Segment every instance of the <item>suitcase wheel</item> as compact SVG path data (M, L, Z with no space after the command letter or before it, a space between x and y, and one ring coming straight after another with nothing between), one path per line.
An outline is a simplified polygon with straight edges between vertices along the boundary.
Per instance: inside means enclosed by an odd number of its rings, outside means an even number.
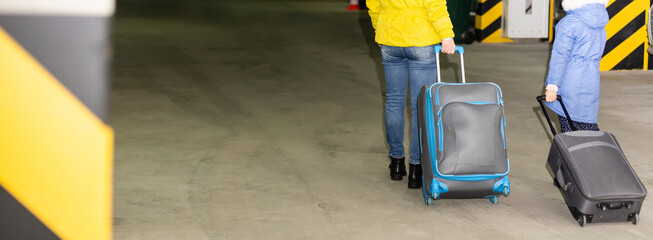
M587 215L582 214L577 218L578 224L579 222L580 227L584 227L587 222Z
M499 201L499 197L497 196L492 196L491 195L490 200L492 204L497 204Z
M433 199L429 197L426 197L425 200L425 204L427 205L431 205L433 203Z
M634 213L631 217L630 219L634 226L635 225L639 222L639 213Z
M510 191L508 186L505 186L502 193L503 196L506 197L509 195Z

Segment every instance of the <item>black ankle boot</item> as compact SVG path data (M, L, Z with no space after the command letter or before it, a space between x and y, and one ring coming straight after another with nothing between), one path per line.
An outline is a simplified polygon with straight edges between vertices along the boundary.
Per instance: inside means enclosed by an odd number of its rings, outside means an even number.
M422 171L421 164L409 164L408 189L409 188L414 189L423 187L422 186Z
M405 158L395 159L397 158L389 157L391 158L391 162L389 166L391 179L394 180L402 180L402 177L406 175Z

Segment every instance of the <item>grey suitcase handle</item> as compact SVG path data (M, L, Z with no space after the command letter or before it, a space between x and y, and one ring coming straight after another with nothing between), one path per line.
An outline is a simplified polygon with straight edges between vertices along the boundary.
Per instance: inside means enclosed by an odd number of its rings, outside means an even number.
M556 179L554 180L558 181L558 185L564 190L566 190L568 189L570 184L569 183L565 183L565 179L563 174L562 172L562 168L559 168L556 173Z
M440 61L439 57L440 53L442 50L442 46L440 45L436 45L434 49L434 50L436 54L437 76L437 83L441 82L441 76ZM461 46L455 46L455 51L459 53L460 57L461 68L462 76L462 83L466 83L465 76L465 70L463 54L464 54L464 48Z
M537 101L538 101L547 121L552 133L553 133L554 137L557 133L553 125L544 105L543 101L544 101L546 97L545 95L541 95L536 97ZM574 131L578 130L573 123L569 114L564 104L560 95L557 95L556 98L559 101L562 108L565 114L572 131Z

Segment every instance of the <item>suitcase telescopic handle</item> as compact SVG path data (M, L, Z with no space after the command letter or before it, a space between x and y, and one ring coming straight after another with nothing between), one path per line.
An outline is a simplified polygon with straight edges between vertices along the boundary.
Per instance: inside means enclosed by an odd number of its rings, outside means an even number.
M555 136L557 134L549 116L547 112L543 102L545 101L546 97L545 95L541 95L536 97L537 100L544 114L552 133ZM577 129L573 123L569 114L564 104L560 95L557 95L556 98L559 101L565 115L570 126L572 130L572 131L576 131Z
M462 76L462 83L466 83L465 76L465 71L463 53L464 55L464 48L461 46L455 46L455 51L459 53L460 57L461 68ZM437 82L441 82L441 76L440 61L439 57L440 53L442 50L442 46L440 45L436 45L434 50L436 54L437 75Z

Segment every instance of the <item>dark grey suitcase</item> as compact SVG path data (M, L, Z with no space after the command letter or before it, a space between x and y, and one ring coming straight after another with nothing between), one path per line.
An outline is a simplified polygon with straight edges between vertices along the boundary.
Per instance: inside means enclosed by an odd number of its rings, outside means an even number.
M548 166L553 174L554 183L562 192L570 211L581 227L587 223L631 221L634 225L638 223L640 210L647 193L646 189L628 162L615 137L611 133L599 131L576 131L575 127L570 123L573 131L557 134L543 104L544 96L538 96L537 99L543 111L554 136L547 162ZM558 97L567 119L571 119L559 95Z

